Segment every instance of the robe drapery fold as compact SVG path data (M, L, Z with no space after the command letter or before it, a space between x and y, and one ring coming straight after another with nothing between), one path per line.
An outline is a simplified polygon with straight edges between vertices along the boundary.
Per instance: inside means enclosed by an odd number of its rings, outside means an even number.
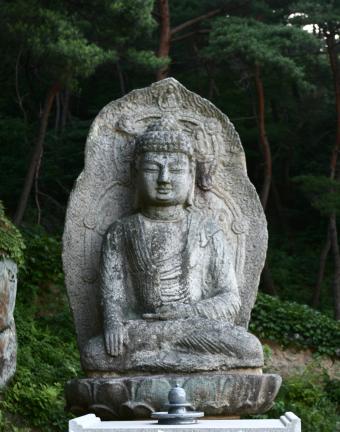
M233 323L240 307L240 300L232 258L232 253L221 228L212 219L205 216L195 209L187 212L187 234L182 250L165 259L154 259L146 240L143 216L139 213L117 221L108 230L103 246L101 264L101 291L104 319L104 326L128 319L138 319L145 313L154 313L158 307L170 304L186 304L186 311L189 316L226 321Z

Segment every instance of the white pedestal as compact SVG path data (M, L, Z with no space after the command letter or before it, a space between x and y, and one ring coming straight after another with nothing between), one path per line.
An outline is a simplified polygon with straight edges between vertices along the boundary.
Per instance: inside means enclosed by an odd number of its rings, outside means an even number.
M301 432L301 422L299 418L291 412L287 412L279 419L255 420L200 420L197 424L189 425L158 425L157 422L151 420L137 421L102 421L93 414L88 414L74 419L69 422L69 432L197 432L291 432Z

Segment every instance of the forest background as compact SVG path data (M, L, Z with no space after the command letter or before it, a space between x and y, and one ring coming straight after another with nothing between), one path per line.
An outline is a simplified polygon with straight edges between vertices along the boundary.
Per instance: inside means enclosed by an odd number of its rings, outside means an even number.
M66 380L80 373L73 326L67 303L60 261L60 242L68 198L74 182L82 169L86 138L91 122L104 105L134 89L150 85L154 81L172 75L189 89L210 100L230 118L240 135L246 155L249 177L256 187L267 216L270 240L267 260L262 276L259 296L250 328L264 340L312 350L315 360L314 367L286 380L275 406L268 415L280 415L286 410L292 410L304 420L304 431L340 431L339 412L340 383L319 366L319 356L327 356L334 361L340 357L340 262L339 239L340 189L340 71L340 1L242 0L0 0L1 87L0 100L0 198L8 216L19 230L10 249L0 250L2 254L17 257L20 267L16 317L19 345L17 374L0 401L0 428L7 431L66 430L67 415L63 411L63 386ZM2 233L12 230L0 210Z

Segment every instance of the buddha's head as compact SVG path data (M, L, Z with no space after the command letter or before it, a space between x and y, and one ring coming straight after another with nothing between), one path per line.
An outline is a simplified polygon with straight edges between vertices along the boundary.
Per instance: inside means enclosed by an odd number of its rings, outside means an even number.
M162 119L150 125L144 133L137 139L135 153L136 182L138 201L139 207L156 206L167 206L180 205L185 206L190 205L194 181L193 146L188 136L178 130L175 123L169 119Z

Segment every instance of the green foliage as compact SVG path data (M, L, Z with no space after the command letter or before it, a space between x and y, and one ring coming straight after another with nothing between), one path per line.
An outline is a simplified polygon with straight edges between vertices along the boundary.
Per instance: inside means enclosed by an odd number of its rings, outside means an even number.
M273 340L285 345L293 344L300 347L309 347L315 350L316 353L332 356L339 356L340 338L340 322L334 320L307 306L293 302L281 301L277 298L264 294L259 294L252 315L250 330L263 339Z
M325 216L329 215L334 211L339 215L340 207L340 183L337 181L325 176L305 175L296 177L294 180L300 187L311 203L312 206Z
M237 60L252 72L256 64L276 73L289 77L297 82L307 85L304 68L297 53L316 53L319 49L319 45L317 40L311 35L297 28L281 24L270 24L261 22L254 19L249 19L234 17L223 17L215 20L209 38L209 45L205 52L206 56L219 62L230 62L230 60Z
M276 400L273 408L264 416L259 416L262 418L279 418L284 412L291 411L301 418L303 431L306 432L334 432L340 419L339 413L333 400L327 389L329 385L330 380L325 370L323 375L316 371L318 365L312 365L302 374L289 377L284 380Z
M294 2L291 8L292 16L290 20L292 22L301 25L301 26L309 24L314 26L314 31L325 35L333 33L338 34L340 33L340 6L337 0L323 0L323 2L311 0L302 0Z
M20 0L8 4L2 10L2 18L7 24L7 37L18 42L23 50L27 52L34 60L37 65L45 64L51 79L56 80L68 86L76 85L76 79L80 77L86 77L92 74L98 65L110 60L115 60L115 53L111 50L105 50L88 40L82 32L82 21L61 11L40 6L33 0L24 2ZM53 62L53 68L49 67Z
M86 35L97 43L100 47L114 51L119 59L132 63L138 67L149 68L152 70L157 59L150 41L152 32L156 28L156 23L153 17L153 13L154 0L131 0L117 1L95 0L90 3L86 1L82 2L82 11L79 15L79 6L72 5L67 7L72 9L72 14L79 16L86 21ZM92 20L95 15L96 19Z
M15 314L19 345L17 365L17 371L15 377L3 395L3 400L0 404L0 409L7 414L18 416L22 422L30 426L41 427L45 430L66 430L66 422L69 417L64 411L63 385L67 380L79 375L79 361L74 336L70 331L71 323L67 313L61 312L58 319L46 320L32 316L32 310L28 307L24 307L19 303Z
M316 214L320 220L319 213L312 208L302 194L301 199L301 204L303 208L302 216L305 227L295 232L293 238L290 232L284 234L281 230L271 229L269 235L269 249L267 255L272 277L281 300L295 301L299 303L311 304L318 271L318 262L322 245L324 240L323 235L327 228L327 222L325 218L320 221L319 232L308 226L309 220L313 220ZM331 262L327 263L325 276L321 286L321 295L319 309L327 315L332 316L332 306L329 296L329 288L331 284Z
M17 422L10 419L17 419L18 425L42 428L45 431L66 431L66 423L69 417L64 411L63 385L67 380L80 375L80 367L73 326L67 303L61 268L60 253L60 241L55 238L48 236L42 230L37 232L25 232L25 238L27 245L25 252L26 265L25 274L19 281L17 301L15 313L18 341L18 358L16 375L10 385L6 390L0 403L0 410L3 414L0 423L0 430L6 431L11 430L9 425Z
M160 58L155 55L152 51L142 50L137 50L131 47L127 52L127 59L136 65L141 67L145 69L156 70L161 67L165 65L170 63L170 59Z
M115 17L121 21L124 20L126 21L127 25L130 25L130 32L136 32L137 34L142 30L149 31L154 28L156 24L153 18L152 13L154 5L154 0L117 0L113 2L107 2L109 9Z
M335 405L338 412L340 412L340 380L338 379L331 379L329 377L326 381L326 385L325 387L328 397Z
M23 232L26 245L25 258L26 266L25 271L21 279L19 289L23 295L22 302L28 305L32 305L32 300L38 300L38 295L45 299L49 295L54 296L53 291L54 287L58 290L63 284L63 275L61 265L61 248L59 239L48 235L41 228L34 230L26 230ZM56 306L58 305L58 298L55 298Z
M24 263L24 259L23 252L25 248L25 244L23 240L22 236L20 232L10 221L5 215L4 207L0 200L0 258L9 258L13 260L19 267L23 267Z

